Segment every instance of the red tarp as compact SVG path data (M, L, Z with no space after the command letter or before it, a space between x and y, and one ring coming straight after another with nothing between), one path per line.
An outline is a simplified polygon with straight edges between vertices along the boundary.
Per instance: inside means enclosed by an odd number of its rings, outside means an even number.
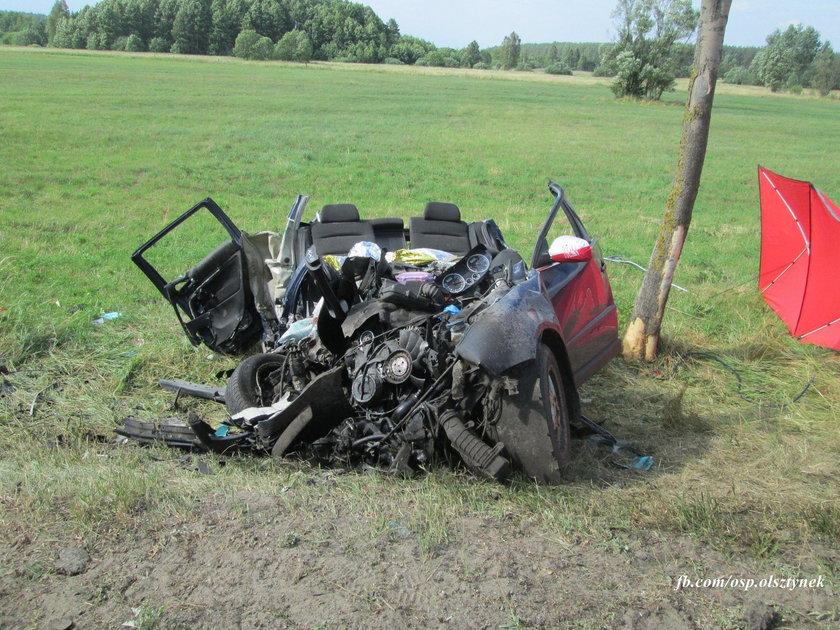
M760 167L758 171L761 208L761 256L759 278L759 287L765 300L786 324L791 334L801 341L840 350L840 240L840 211L836 205L810 183L786 178Z

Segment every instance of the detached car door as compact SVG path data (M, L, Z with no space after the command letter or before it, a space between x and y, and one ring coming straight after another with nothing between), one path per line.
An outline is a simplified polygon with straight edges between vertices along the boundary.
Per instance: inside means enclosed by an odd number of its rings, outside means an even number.
M596 239L591 237L565 196L562 187L550 182L548 187L556 198L537 240L532 258L532 268L537 271L541 288L550 300L561 326L576 385L580 384L617 354L620 346L617 334L617 313L606 271L606 265ZM549 253L551 243L560 236L574 236L586 241L592 248L587 260L574 260L552 259Z
M135 251L131 258L172 306L187 336L194 345L204 344L216 352L234 353L259 339L262 327L255 303L249 288L246 259L241 243L241 232L213 200L208 197L183 214ZM214 239L218 245L189 270L166 279L159 267L170 269L191 252L191 248ZM207 212L215 221L208 224ZM191 224L187 230L183 226L189 220ZM157 260L157 267L150 259Z

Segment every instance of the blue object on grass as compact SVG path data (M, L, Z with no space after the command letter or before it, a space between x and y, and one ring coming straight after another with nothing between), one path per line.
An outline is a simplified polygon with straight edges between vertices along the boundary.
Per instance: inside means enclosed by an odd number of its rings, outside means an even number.
M93 325L100 326L104 324L106 320L114 320L120 317L122 317L122 313L116 312L110 312L104 314L93 320Z
M634 447L616 442L614 438L601 435L596 435L588 437L587 441L593 444L606 446L611 448L613 454L621 457L613 459L613 463L625 468L631 468L643 471L648 471L654 466L654 457L643 455Z
M649 471L652 467L654 463L653 457L649 456L641 456L636 459L632 464L632 468L639 469L645 471Z
M397 535L401 537L410 537L411 533L404 527L396 521L389 521L389 526L392 532Z

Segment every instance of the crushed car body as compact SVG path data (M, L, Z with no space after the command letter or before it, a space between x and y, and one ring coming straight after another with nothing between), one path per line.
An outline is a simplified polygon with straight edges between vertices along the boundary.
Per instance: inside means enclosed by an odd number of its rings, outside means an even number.
M309 199L299 195L292 206L282 233L243 234L212 199L203 200L139 248L131 257L173 308L189 340L223 353L238 353L261 343L262 351L247 357L232 373L224 392L196 386L193 394L225 402L229 417L218 430L194 416L188 425L204 448L220 453L250 451L282 457L295 452L327 465L365 466L412 475L441 461L459 461L484 478L502 480L515 468L543 482L559 482L561 468L570 459L571 431L587 422L581 415L577 387L618 353L617 314L600 249L557 184L548 183L554 201L536 240L530 263L508 245L493 219L466 224L454 203L429 202L421 216L410 219L407 229L399 218L363 220L354 204L325 205L311 222L301 221ZM173 279L164 279L148 255L183 223L200 213L209 213L229 237L194 267Z

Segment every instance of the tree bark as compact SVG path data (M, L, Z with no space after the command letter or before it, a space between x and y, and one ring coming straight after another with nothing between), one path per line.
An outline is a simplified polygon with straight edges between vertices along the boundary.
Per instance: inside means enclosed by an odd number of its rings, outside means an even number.
M707 145L715 87L721 59L725 29L732 0L703 0L692 74L690 79L677 165L671 188L665 204L665 211L642 285L637 296L630 322L623 341L623 351L626 359L642 359L650 361L656 357L662 321L674 274L688 230L701 176Z

